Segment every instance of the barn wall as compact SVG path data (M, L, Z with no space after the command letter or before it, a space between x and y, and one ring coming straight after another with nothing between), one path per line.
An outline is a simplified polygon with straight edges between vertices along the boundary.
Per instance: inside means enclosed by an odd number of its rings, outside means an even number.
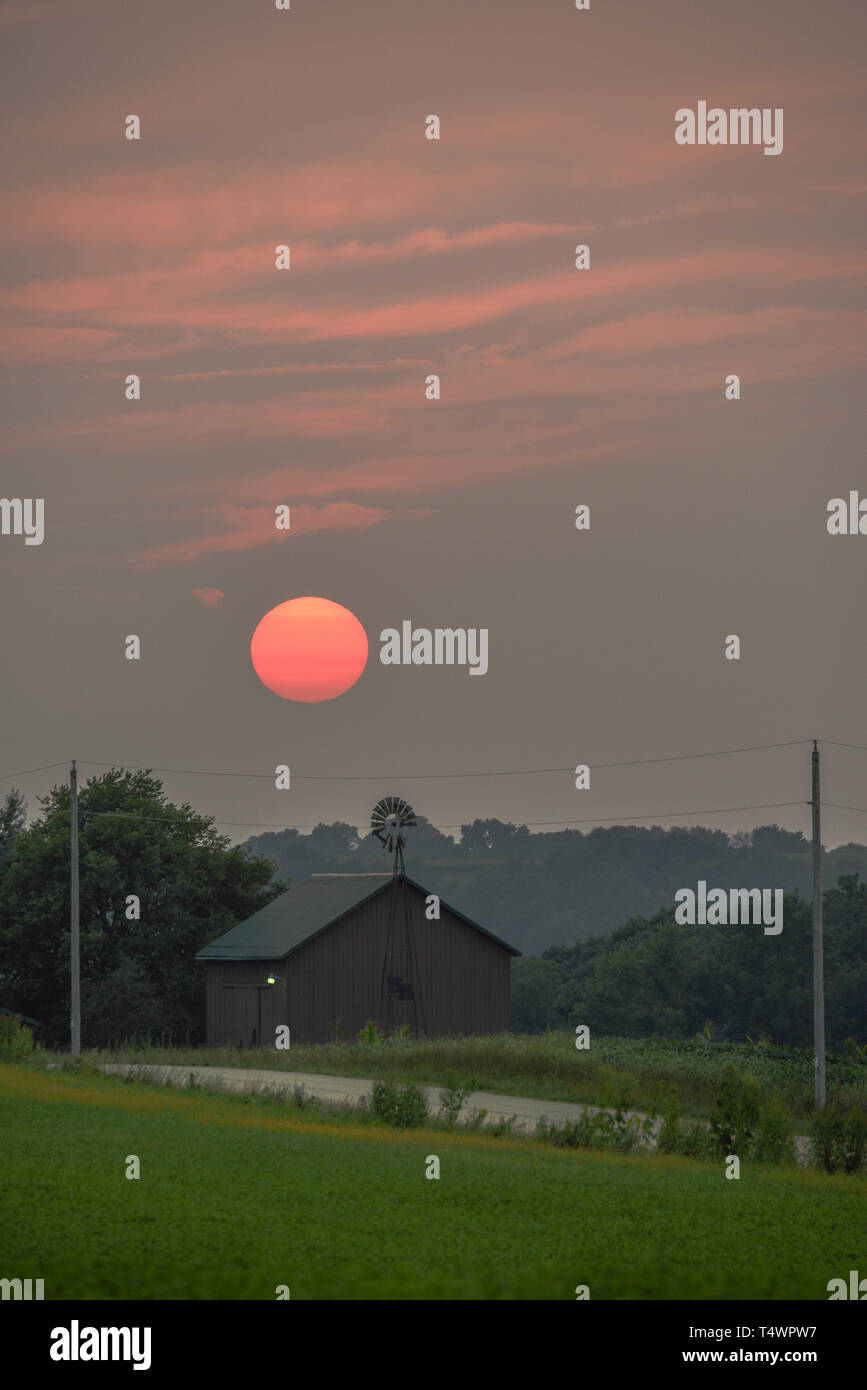
M412 1003L391 999L384 1009L381 1003L381 984L388 929L389 888L287 957L282 972L288 979L289 1018L293 1043L330 1041L337 1026L343 1039L353 1039L370 1018L383 1028L415 1024ZM510 1029L510 955L505 949L442 907L440 921L427 921L424 896L407 885L406 894L421 987L420 1007L427 1036L485 1034Z
M287 990L279 984L258 991L255 986L263 984L269 973L287 979L286 961L244 962L218 961L206 963L207 1040L208 1046L251 1046L260 1021L256 994L261 993L261 1036L265 1045L273 1044L276 1036L275 1030L278 1025L288 1023Z

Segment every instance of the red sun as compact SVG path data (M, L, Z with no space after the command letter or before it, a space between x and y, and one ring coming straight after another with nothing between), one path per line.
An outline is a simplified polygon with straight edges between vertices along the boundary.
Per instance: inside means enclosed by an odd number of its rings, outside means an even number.
M270 690L284 698L302 702L317 702L335 698L353 686L364 670L368 655L367 635L359 620L345 607L324 598L307 596L286 601L266 613L257 626L251 640L251 657L257 675Z

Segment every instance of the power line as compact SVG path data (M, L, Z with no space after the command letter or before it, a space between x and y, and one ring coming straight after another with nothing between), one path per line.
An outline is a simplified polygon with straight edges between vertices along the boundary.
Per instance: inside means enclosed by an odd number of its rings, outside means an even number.
M522 822L526 827L556 825L569 827L582 824L599 824L613 822L663 819L684 816L721 814L731 812L809 805L808 801L797 800L777 803L754 804L741 806L670 812L656 812L643 815L632 815L608 817L587 817L576 820L532 821ZM163 824L190 824L190 819L173 819L161 817L140 816L135 813L119 812L102 812L81 810L80 816L118 818ZM284 823L264 823L228 821L208 816L208 820L213 824L245 828L258 828L278 830L315 830L317 825L291 825ZM445 824L434 829L462 829L463 825L473 823L467 821L460 823Z
M63 766L67 766L69 760L65 760L40 767L23 770L13 773L0 775L0 780L7 780Z
M574 772L574 767L562 767L481 771L477 772L406 774L348 774L344 775L292 774L294 781L381 781L452 780L491 777L562 774ZM589 770L604 770L621 767L645 765L722 756L802 745L813 741L808 739L676 755L588 764ZM255 773L199 769L182 769L166 767L149 767L149 771L165 774L206 776L219 776L260 780L272 780L273 773ZM78 759L89 765L124 768L125 764L94 760Z
M545 822L539 821L527 822L528 825L552 825L559 824L568 826L589 823L599 824L603 822L645 820L658 818L662 819L683 816L720 814L728 812L775 808L811 804L800 800L770 803L718 808L708 808L700 810L689 810L634 816L598 817L588 817L573 821L553 821Z
M449 773L303 774L293 774L293 780L315 782L447 780L572 773L574 769L570 766L533 768ZM692 753L586 764L591 771L718 757L811 744L810 738ZM155 773L189 776L210 776L258 780L271 780L273 773L239 772L215 769L188 769L150 766L147 770ZM63 761L0 775L0 782L68 765ZM89 765L131 770L127 764L103 760L77 759ZM867 746L822 739L817 742L840 748L867 752Z
M846 806L835 803L825 801L821 802L823 807L830 807L834 809L841 809L849 811L867 813L867 807L862 808L860 807Z

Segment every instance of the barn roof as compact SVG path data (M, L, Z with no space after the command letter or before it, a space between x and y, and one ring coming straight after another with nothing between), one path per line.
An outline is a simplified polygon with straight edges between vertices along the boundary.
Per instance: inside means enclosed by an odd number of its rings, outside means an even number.
M303 944L388 887L392 881L392 873L324 874L314 875L277 897L255 914L200 950L195 956L195 960L272 960L284 958ZM513 955L521 955L519 951L441 899L441 905L461 920L490 938ZM430 891L406 876L404 881L425 895Z

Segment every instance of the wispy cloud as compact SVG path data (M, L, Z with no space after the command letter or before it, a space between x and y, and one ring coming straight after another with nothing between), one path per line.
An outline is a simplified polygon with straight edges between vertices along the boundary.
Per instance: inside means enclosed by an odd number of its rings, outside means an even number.
M192 563L204 555L256 549L268 544L290 543L292 537L316 532L373 526L396 517L398 513L347 502L331 502L322 506L302 505L291 508L291 530L276 532L274 508L243 506L225 502L197 514L196 519L187 516L187 523L212 527L210 534L198 534L132 555L128 561L134 569L145 570ZM203 596L219 593L216 589L194 590L204 602L210 601Z

